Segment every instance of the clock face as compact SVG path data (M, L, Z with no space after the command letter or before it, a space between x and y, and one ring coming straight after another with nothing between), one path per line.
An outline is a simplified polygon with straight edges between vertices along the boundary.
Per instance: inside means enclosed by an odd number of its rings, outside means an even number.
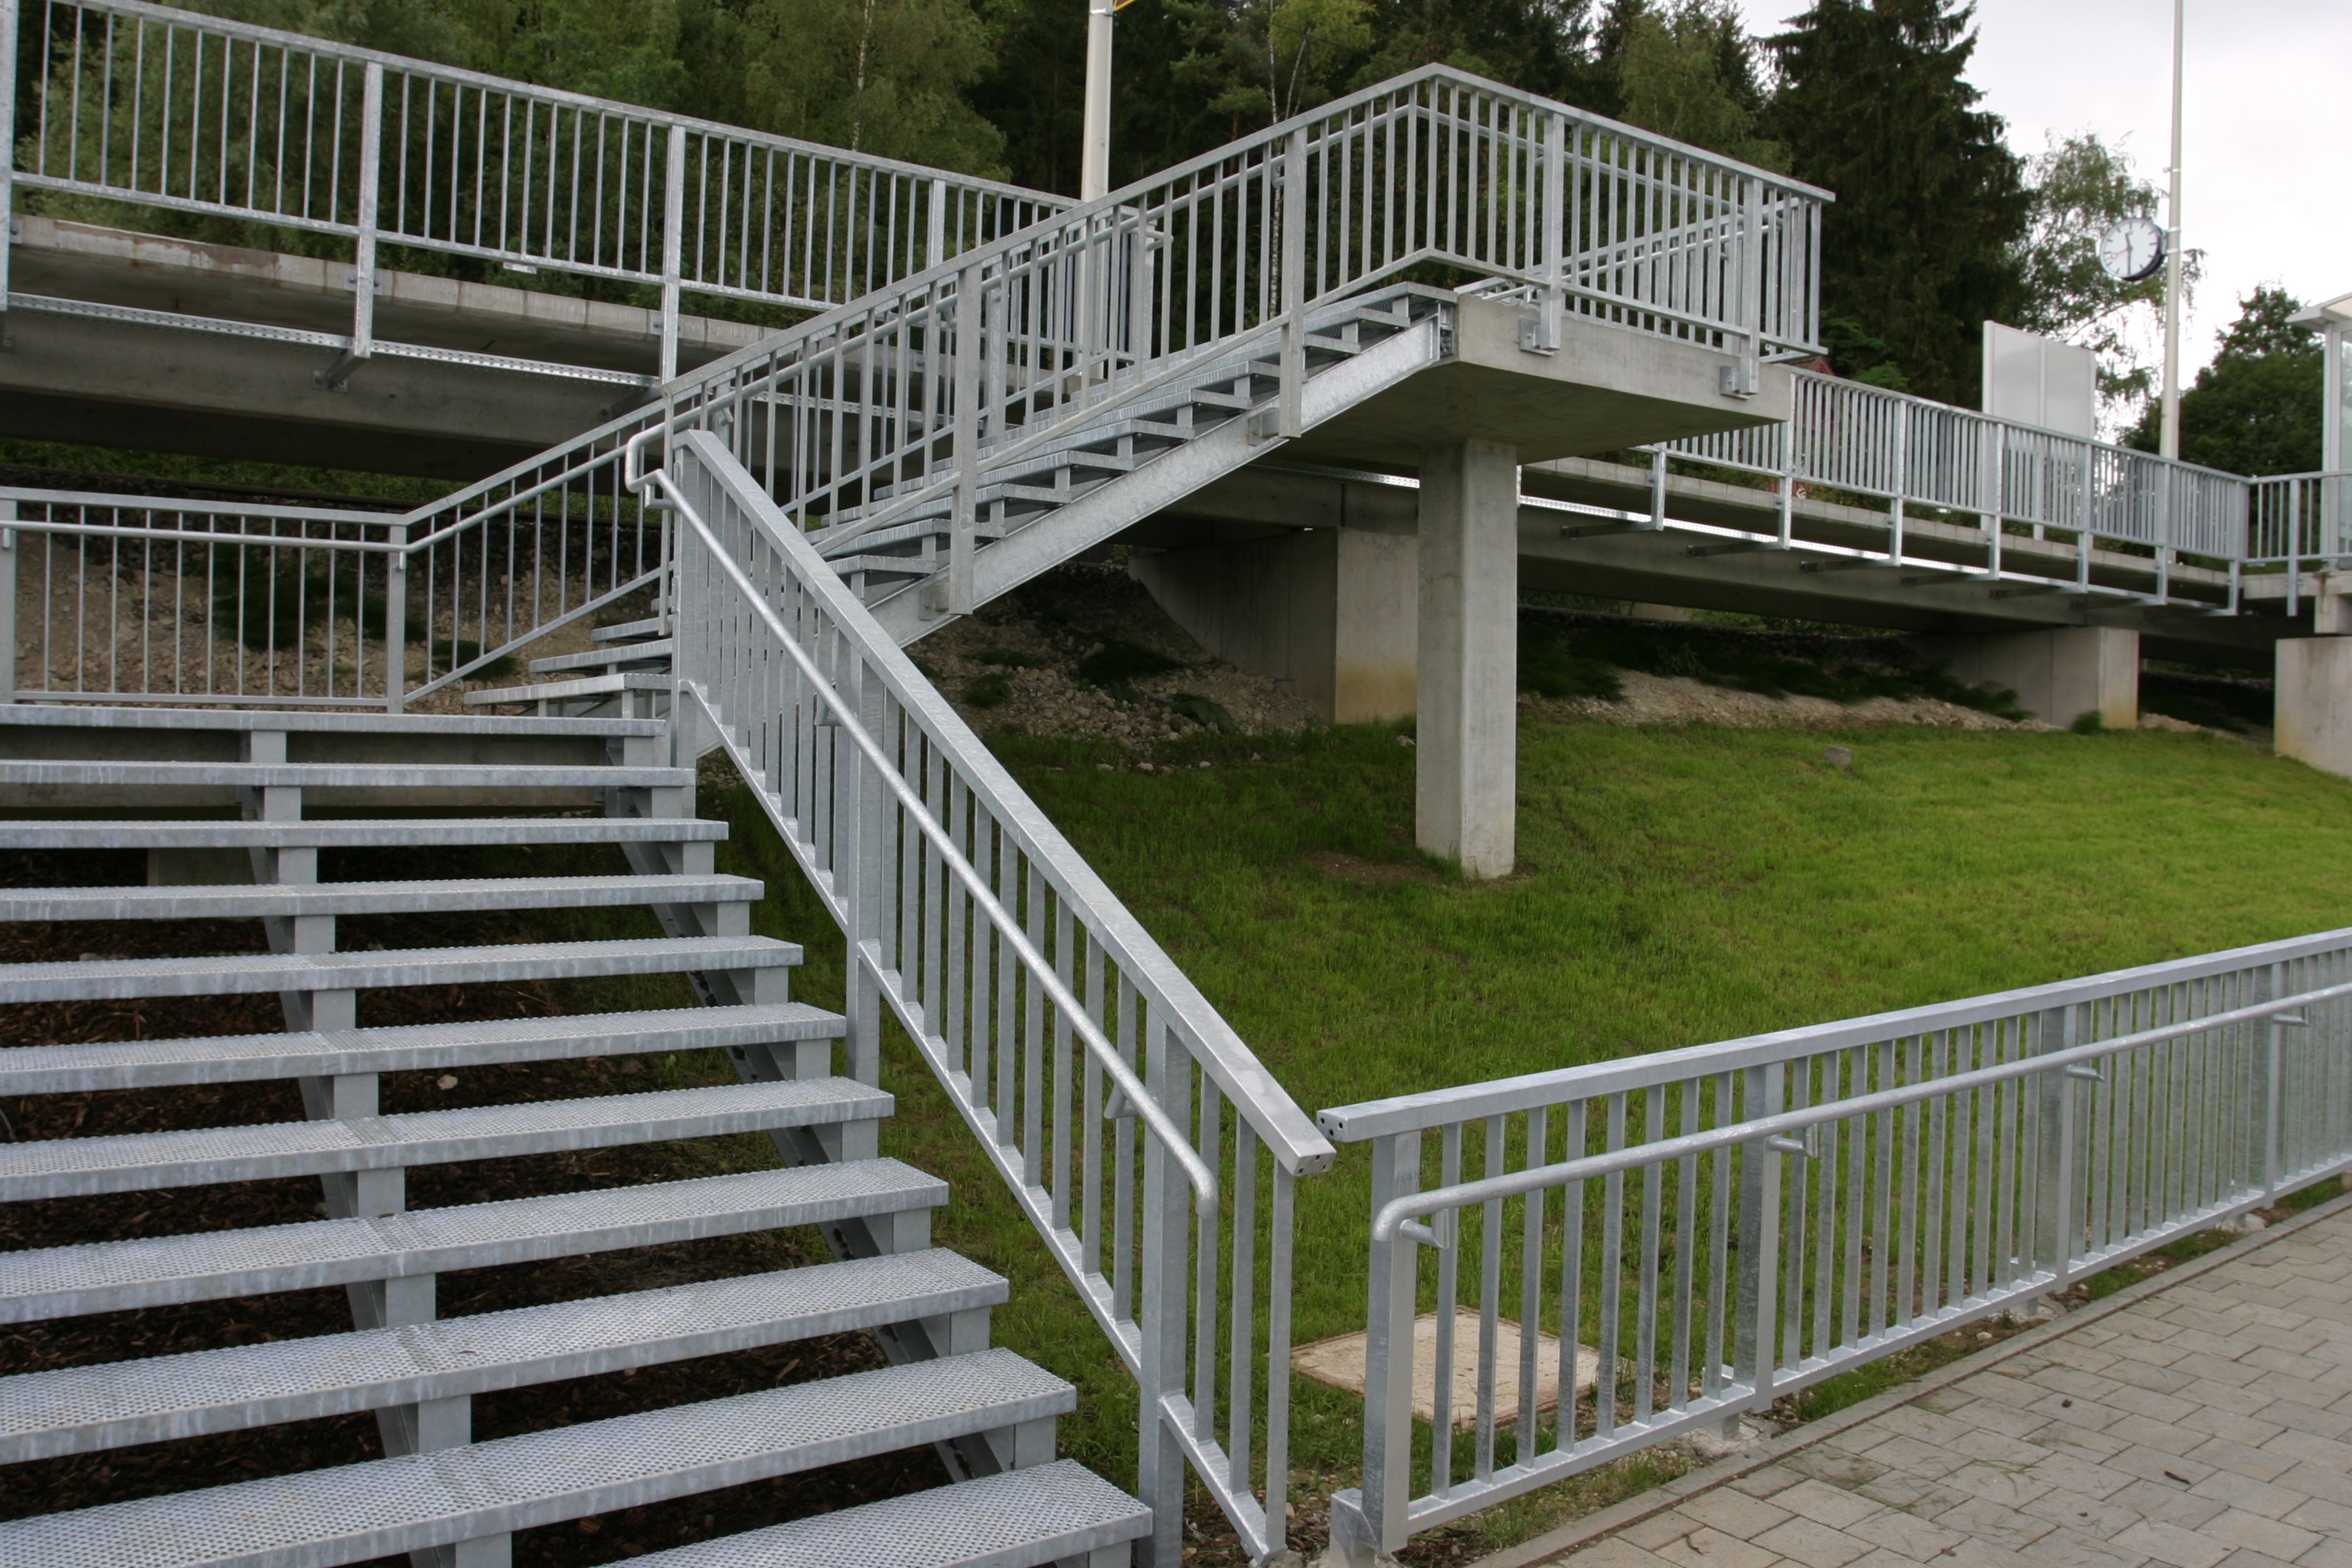
M2164 264L2166 254L2164 231L2150 218L2137 216L2116 224L2098 237L2095 253L2104 269L2118 281L2135 282L2151 276Z

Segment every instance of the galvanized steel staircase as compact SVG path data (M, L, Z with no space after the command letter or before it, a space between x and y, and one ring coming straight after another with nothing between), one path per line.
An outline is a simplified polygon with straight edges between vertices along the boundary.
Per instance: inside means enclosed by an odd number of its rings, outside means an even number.
M926 1444L961 1478L938 1489L645 1555L667 1566L1124 1563L1150 1516L1120 1490L1054 1456L1054 1420L1075 1405L1071 1385L988 1341L1004 1280L928 1240L946 1184L876 1151L890 1095L832 1071L841 1017L788 998L798 946L749 932L760 882L712 872L723 825L692 816L692 771L667 765L657 721L0 707L0 787L138 791L142 801L238 792L240 820L6 821L0 846L26 851L145 848L159 870L191 854L244 853L250 882L0 890L0 921L261 919L269 952L0 964L0 1003L279 994L285 1033L16 1047L0 1052L0 1097L296 1079L310 1120L0 1144L0 1199L12 1202L316 1174L325 1217L303 1223L66 1246L0 1255L0 1321L17 1323L342 1285L354 1316L351 1332L0 1377L0 1465L367 1410L377 1416L383 1458L0 1522L0 1562L18 1565L349 1563L406 1552L419 1567L490 1568L511 1560L511 1532ZM860 1330L876 1332L891 1364L875 1370L472 1443L472 1395ZM454 1319L436 1316L436 1275L788 1226L818 1226L834 1262ZM405 1173L437 1163L754 1132L769 1133L785 1163L740 1173L410 1210ZM383 1115L383 1073L723 1048L739 1083ZM359 1027L357 996L375 988L687 973L711 1005L486 1022ZM653 907L663 938L352 952L337 945L343 915ZM559 845L620 847L632 875L322 882L322 850ZM319 817L316 790L459 790L490 805L593 789L604 816ZM328 750L445 752L457 742L478 761L337 761Z

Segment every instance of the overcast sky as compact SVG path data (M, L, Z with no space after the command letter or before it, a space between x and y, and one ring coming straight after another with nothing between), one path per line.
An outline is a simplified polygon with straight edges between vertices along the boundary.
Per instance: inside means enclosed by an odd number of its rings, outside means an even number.
M2210 357L2215 332L2234 317L2237 299L2262 283L2280 283L2307 303L2352 290L2352 0L2188 0L2183 216L2187 245L2208 252L2207 273L2184 331L2184 380ZM2169 130L2171 0L1978 0L1979 43L1969 77L1986 94L1985 107L2007 118L2011 146L2022 155L2040 152L2047 136L2089 129L2130 152L2141 174L2162 190ZM1801 0L1738 0L1751 31L1763 36L1805 7Z

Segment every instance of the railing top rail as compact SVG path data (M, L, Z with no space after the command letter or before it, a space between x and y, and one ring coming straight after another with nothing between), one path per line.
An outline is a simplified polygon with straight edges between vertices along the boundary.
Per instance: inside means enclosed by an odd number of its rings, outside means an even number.
M71 8L133 16L281 47L289 47L452 83L533 98L540 100L752 143L916 178L943 180L970 189L1055 205L1074 205L1073 198L998 181L625 102L527 82L311 36L136 0L65 0Z
M838 626L866 625L873 635L859 639L861 655L871 661L893 700L932 735L950 744L964 782L999 823L1014 827L1065 897L1087 910L1089 933L1135 982L1174 1015L1165 1021L1191 1042L1197 1060L1286 1169L1296 1174L1318 1172L1329 1166L1337 1153L1308 1117L1214 1008L1024 791L833 572L802 532L782 518L763 490L729 473L737 467L724 447L708 432L691 431L683 436L708 471L734 489L751 515L767 521L775 544L799 563L807 591L824 603Z
M417 514L289 505L281 503L247 503L189 498L122 495L0 486L0 501L49 505L277 519L294 521L346 521L389 527L407 521ZM33 529L43 527L47 519L11 519L7 525Z
M2298 481L2307 483L2315 481L2346 480L2352 481L2352 469L2332 469L2253 477L2242 481L2255 486L2268 486Z
M2004 992L1635 1057L1384 1099L1322 1110L1316 1119L1325 1133L1338 1142L1356 1142L1580 1100L1634 1090L1855 1047L1991 1022L2352 947L2352 929L2343 929Z
M2269 1017L2352 994L2352 982L2283 996L2221 1012L1993 1065L1930 1077L1895 1088L1820 1103L1686 1134L1403 1195L1386 1204L1375 1217L1370 1233L1375 1242L1389 1242L1406 1219L1745 1144L1837 1121L1894 1110L1994 1084L2065 1069L2143 1047Z

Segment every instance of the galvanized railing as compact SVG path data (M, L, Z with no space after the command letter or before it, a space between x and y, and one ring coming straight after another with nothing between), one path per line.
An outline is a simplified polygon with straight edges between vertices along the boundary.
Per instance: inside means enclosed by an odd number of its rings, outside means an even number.
M2285 567L2288 616L2299 613L2305 566L2324 571L2340 571L2352 562L2352 472L2338 471L2264 478L2250 482L2248 563Z
M556 459L533 462L407 514L0 489L0 696L10 700L373 708L396 711L450 694L461 681L504 671L509 654L653 585L662 569L662 532L617 480L625 425L595 435Z
M1669 443L1650 448L1657 485L1666 479L1660 458L1771 478L1776 483L1780 548L1792 542L1798 491L1827 490L1886 508L1890 564L1906 564L1906 525L1923 510L1948 524L1954 513L1971 520L1981 536L1985 578L2020 574L2004 552L2012 529L2023 528L2037 541L2054 529L2074 542L2074 589L2091 592L2094 542L2105 542L2148 560L2158 603L2171 598L2173 572L2186 559L2231 572L2229 609L2237 609L2237 564L2247 559L2250 498L2259 493L2246 479L2119 447L2081 439L1829 375L1797 370L1790 421Z
M1069 205L1066 197L131 0L29 0L0 2L0 122L14 125L14 165L0 173L0 219L6 218L10 185L333 236L352 245L354 314L348 357L372 353L376 247L388 243L490 261L523 274L544 269L657 289L661 316L660 380L675 375L681 292L817 310L842 304ZM40 62L16 101L19 54ZM0 298L5 298L5 246L0 246Z
M1541 308L1528 322L1526 347L1548 352L1570 312L1709 344L1727 353L1727 388L1751 379L1759 357L1805 349L1814 336L1815 252L1822 193L1446 68L1433 66L1342 99L962 256L716 363L672 391L684 418L723 434L734 454L803 529L829 528L828 552L952 492L957 530L943 608L970 608L971 500L982 466L1045 444L1150 388L1271 349L1280 389L1268 437L1301 435L1309 310L1427 261L1494 273L1525 285Z
M711 725L850 941L851 1071L879 1081L881 1002L906 1029L1140 1387L1139 1494L1155 1511L1151 1563L1171 1568L1182 1558L1181 1514L1188 1460L1259 1561L1286 1542L1293 1182L1328 1166L1334 1152L1307 1118L742 468L711 436L684 436L650 483L676 510L674 630L678 723Z
M1335 1141L1373 1145L1363 1487L1339 1499L1333 1531L1352 1568L1414 1533L1671 1436L1729 1421L1830 1376L2063 1288L2086 1274L2242 1211L2352 1162L2352 931L2339 931L1978 998L1328 1110L1318 1121ZM1434 1366L1416 1368L1415 1315L1434 1308ZM1415 1413L1416 1384L1435 1389L1433 1407Z

